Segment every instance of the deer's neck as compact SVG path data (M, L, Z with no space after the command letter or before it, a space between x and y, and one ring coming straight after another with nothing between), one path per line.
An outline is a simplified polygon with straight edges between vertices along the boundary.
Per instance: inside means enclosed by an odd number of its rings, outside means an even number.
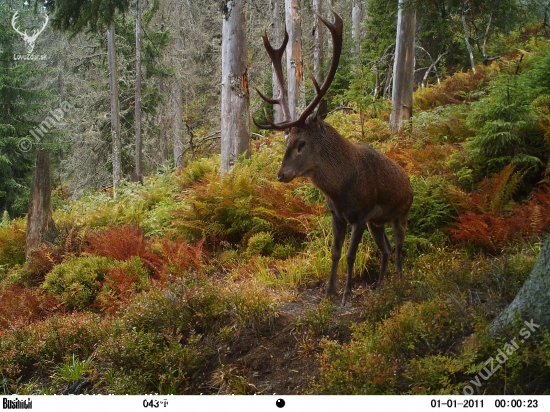
M355 167L357 164L357 154L353 144L346 139L336 133L328 133L322 144L322 160L314 172L311 177L312 183L316 186L326 195L332 198L338 197L346 188L355 173Z

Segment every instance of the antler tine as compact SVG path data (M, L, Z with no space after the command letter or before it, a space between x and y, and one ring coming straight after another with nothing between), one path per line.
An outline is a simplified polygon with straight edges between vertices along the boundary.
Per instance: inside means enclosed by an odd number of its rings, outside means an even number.
M270 117L265 108L264 109L265 118L269 124L266 125L257 123L255 119L252 117L253 122L257 127L261 129L274 130L286 130L291 127L292 123L293 122L285 122L278 124L274 123L274 122Z
M256 126L257 127L261 129L273 129L273 127L269 125L264 125L257 123L253 116L252 115L252 120L253 122ZM265 112L266 112L265 108L264 111ZM266 114L266 118L267 120L267 116Z
M279 100L278 99L270 98L262 93L256 86L255 89L256 91L263 100L270 104L279 104Z
M310 79L311 79L316 90L316 93L319 94L321 93L321 90L316 79L315 78L311 73L310 75Z
M336 12L332 11L335 19L334 23L330 23L321 16L316 13L319 18L331 33L333 41L333 57L329 71L321 87L320 88L316 80L312 77L313 82L316 90L316 94L314 98L296 121L297 124L304 124L307 118L319 103L327 91L335 76L342 50L343 34L343 22L340 16Z

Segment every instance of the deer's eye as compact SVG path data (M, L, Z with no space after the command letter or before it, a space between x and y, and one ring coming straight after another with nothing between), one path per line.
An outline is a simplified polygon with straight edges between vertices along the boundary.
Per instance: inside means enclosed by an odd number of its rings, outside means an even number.
M305 146L306 144L306 142L302 140L302 141L299 142L297 146L297 153L300 153Z

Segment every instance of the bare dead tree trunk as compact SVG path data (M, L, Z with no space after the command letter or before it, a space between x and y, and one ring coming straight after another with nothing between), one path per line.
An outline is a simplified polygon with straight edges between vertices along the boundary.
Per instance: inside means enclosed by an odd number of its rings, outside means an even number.
M250 156L249 98L247 71L246 24L244 9L246 0L227 0L224 7L223 14L222 37L222 75L221 116L221 175L226 174L231 170L241 155Z
M323 80L322 70L323 62L323 36L322 23L317 15L322 16L323 7L323 0L313 0L314 22L314 51L313 49L314 57L314 76L318 83L321 84Z
M43 241L53 242L56 232L54 222L52 217L51 196L51 187L50 154L49 150L43 149L39 149L37 155L37 161L32 180L27 222L26 241L26 256L28 259L33 249L38 249Z
M359 0L353 0L352 9L352 38L354 42L353 49L354 54L358 54L360 50L361 40L361 27L363 19L363 1Z
M525 321L531 321L539 326L544 326L550 329L550 235L542 248L537 261L529 276L511 304L496 317L490 327L491 333L498 333L507 326L512 325L518 315Z
M141 80L141 33L142 9L142 0L136 0L136 62L135 105L135 174L138 181L142 181L142 148L143 144L142 139L142 129L141 106L142 83Z
M112 156L113 170L113 194L116 198L116 191L120 184L122 176L121 145L119 98L116 54L115 25L113 20L107 32L107 45L109 72L110 95L111 115Z
M414 74L414 57L415 23L416 23L415 12L410 0L399 0L399 6L393 74L392 105L392 112L390 116L390 129L394 132L399 132L402 128L403 122L409 121L412 116L412 105Z
M301 85L303 81L303 66L302 53L301 30L301 23L300 8L298 0L285 0L285 7L286 25L289 36L289 46L286 51L287 61L288 93L288 103L292 121L297 118L298 108L300 100L300 95Z
M174 90L174 114L173 137L173 143L174 165L177 170L181 169L183 159L182 158L183 153L182 130L183 121L182 116L183 107L182 88L180 83L176 80L176 84Z
M279 10L280 0L270 0L271 12L271 33L273 42L278 48L282 41L281 32L281 24L279 18ZM274 70L273 68L272 75L272 84L273 96L278 97L281 93L278 81ZM283 118L283 113L282 108L278 105L274 105L273 109L274 113L274 121L277 123L282 122Z
M181 169L183 158L183 151L182 130L183 120L182 115L183 109L182 80L180 75L176 74L173 84L174 117L173 126L173 145L174 165L177 170ZM177 13L177 25L174 43L177 60L181 60L182 45L181 30L182 2L179 0L175 0ZM176 67L182 62L176 61Z
M463 5L462 16L461 15L464 33L464 37L466 46L468 51L470 61L472 70L475 74L475 64L473 52L469 39L468 31L466 21L466 14L469 10L470 9L466 9L466 0Z
M160 164L163 168L167 166L168 156L168 150L166 124L166 103L162 103L159 108L158 117L159 132L158 136L159 140L159 152ZM164 79L160 79L160 92L162 96L165 96L167 91L166 88L166 83Z
M143 172L142 169L143 147L143 140L141 136L141 0L136 0L136 90L135 113L135 133L136 145L134 177L137 181L141 181Z

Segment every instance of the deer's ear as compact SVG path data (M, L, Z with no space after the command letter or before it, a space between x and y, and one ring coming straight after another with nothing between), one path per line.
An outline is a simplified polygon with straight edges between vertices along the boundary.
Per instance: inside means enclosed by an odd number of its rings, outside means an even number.
M308 125L313 128L317 128L318 127L320 122L325 119L328 114L327 101L323 98L313 113L308 117L307 122Z

